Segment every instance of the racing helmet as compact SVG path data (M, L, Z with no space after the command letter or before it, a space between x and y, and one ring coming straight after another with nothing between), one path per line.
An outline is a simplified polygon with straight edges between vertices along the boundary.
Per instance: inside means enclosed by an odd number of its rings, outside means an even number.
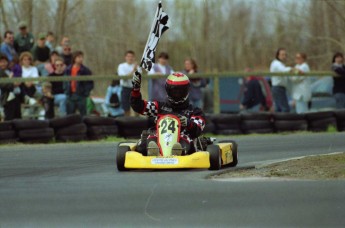
M185 74L178 72L172 74L167 77L165 86L168 98L168 99L171 103L176 105L184 103L188 98L189 94L189 91L190 83L189 79Z

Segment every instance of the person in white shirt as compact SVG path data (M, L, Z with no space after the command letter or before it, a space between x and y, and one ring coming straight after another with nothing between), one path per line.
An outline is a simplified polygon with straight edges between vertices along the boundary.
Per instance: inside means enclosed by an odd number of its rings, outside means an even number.
M308 109L308 104L311 99L312 94L311 89L311 83L308 77L296 76L294 76L290 78L292 83L292 98L294 99L296 107L296 112L300 114L308 112L309 108ZM301 74L308 72L310 72L310 68L306 62L307 56L305 53L297 53L295 57L295 61L296 63L295 67L295 71Z
M33 67L33 58L31 53L29 52L22 52L19 59L22 70L22 78L38 78L39 76L39 74L37 69L34 65ZM35 84L38 84L34 82L25 82L22 87L21 89L23 90L24 95L26 95L33 98L37 91Z
M150 100L165 101L167 96L165 89L166 76L170 75L170 74L174 73L173 69L172 68L168 63L169 59L169 55L165 52L161 52L158 57L158 63L155 63L149 73L150 75L154 74L156 75L160 75L165 76L161 79L156 79L150 80L149 85L149 96Z
M128 50L125 54L125 62L120 64L119 64L117 72L119 76L132 76L137 69L138 67L137 63L135 61L135 55L134 51ZM130 97L132 89L132 80L130 79L120 79L120 84L122 88L121 95L121 102L122 108L125 112L125 116L130 116Z
M275 105L275 111L278 112L290 112L290 109L289 105L286 91L287 83L288 82L287 77L272 76L271 81L272 79L272 93ZM276 59L273 60L270 66L270 72L291 72L293 68L285 66L284 62L286 61L287 55L285 48L281 48L277 50L276 55Z

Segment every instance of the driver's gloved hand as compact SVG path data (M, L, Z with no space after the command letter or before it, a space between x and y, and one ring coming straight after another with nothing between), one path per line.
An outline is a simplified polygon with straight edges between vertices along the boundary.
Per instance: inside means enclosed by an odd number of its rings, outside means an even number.
M188 118L187 117L182 115L178 115L178 116L180 120L182 128L183 127L187 127L189 122Z
M140 73L137 71L135 71L135 72L132 79L133 90L136 91L140 91L141 85L141 73Z

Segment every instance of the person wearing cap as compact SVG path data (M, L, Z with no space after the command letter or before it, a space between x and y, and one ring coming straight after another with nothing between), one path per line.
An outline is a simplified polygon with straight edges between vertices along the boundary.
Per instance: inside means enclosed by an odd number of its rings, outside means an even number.
M46 39L46 34L44 33L40 33L38 36L37 42L35 46L32 48L31 52L32 54L36 65L48 62L50 57L50 49L45 45Z
M12 31L8 30L4 32L4 40L1 44L0 49L0 53L6 56L9 62L12 62L17 56L17 54L14 48L14 35Z
M37 42L35 46L32 48L31 52L33 56L34 62L41 76L45 74L45 64L49 62L50 56L50 49L45 45L46 39L46 34L44 33L40 33L38 36Z
M23 21L19 23L19 33L15 36L14 43L14 47L16 51L18 54L19 56L22 52L29 51L30 51L34 45L34 36L28 31L26 22Z

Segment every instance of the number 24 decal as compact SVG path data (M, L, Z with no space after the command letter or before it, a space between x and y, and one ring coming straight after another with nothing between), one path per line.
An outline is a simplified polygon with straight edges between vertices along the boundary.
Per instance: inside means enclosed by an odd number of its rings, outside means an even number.
M162 130L161 129L161 134L167 133L167 130L169 130L173 133L174 133L176 129L175 126L174 121L171 121L169 125L168 126L167 120L163 120L161 124Z

